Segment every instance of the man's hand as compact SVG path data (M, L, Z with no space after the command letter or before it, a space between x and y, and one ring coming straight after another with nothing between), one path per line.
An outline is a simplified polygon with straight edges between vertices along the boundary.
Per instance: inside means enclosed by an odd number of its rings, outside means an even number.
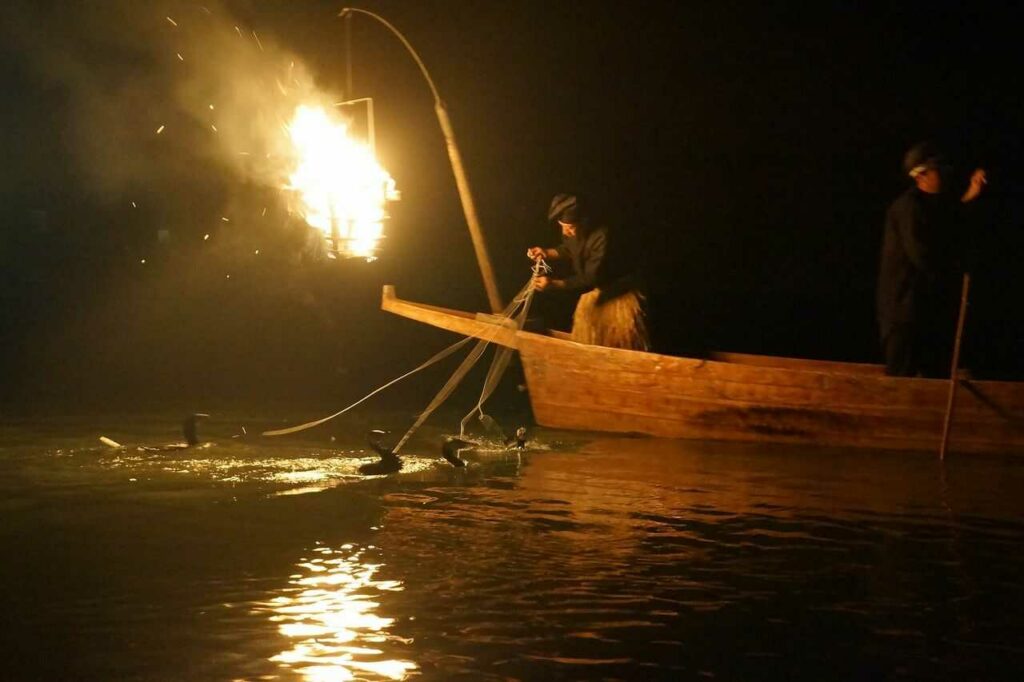
M960 200L963 202L968 202L974 200L979 196L987 182L987 175L984 169L978 168L972 174L968 188Z
M533 288L537 291L543 291L547 289L556 290L564 289L567 286L565 280L559 279L554 279L544 275L540 275L533 278Z
M548 260L559 260L559 253L557 249L539 247L535 247L528 248L526 256L532 260L536 260L540 258L544 258Z

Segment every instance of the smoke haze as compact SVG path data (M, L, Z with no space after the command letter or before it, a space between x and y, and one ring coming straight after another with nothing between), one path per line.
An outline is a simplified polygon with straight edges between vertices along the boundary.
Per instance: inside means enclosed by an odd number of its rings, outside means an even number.
M2 39L17 61L44 88L57 92L66 103L62 133L75 177L106 202L122 201L141 190L187 187L199 167L210 163L228 169L246 181L277 187L281 184L286 137L282 128L299 101L328 100L317 93L311 76L297 57L279 46L271 35L261 35L222 5L179 2L160 4L116 0L102 3L21 2L6 10Z

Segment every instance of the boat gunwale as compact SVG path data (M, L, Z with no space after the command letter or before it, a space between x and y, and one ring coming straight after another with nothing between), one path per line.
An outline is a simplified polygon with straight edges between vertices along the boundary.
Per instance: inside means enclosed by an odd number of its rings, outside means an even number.
M862 371L847 372L819 367L796 367L741 363L705 358L671 355L647 351L606 347L581 343L559 336L509 328L487 319L491 316L399 299L393 285L383 285L382 309L451 332L486 340L519 350L519 338L589 354L611 354L625 360L627 364L648 363L662 361L691 363L716 369L728 370L746 368L768 376L784 377L788 375L836 377L896 388L913 386L928 387L948 386L949 378L897 377ZM1024 394L1024 382L1000 380L980 380L961 378L961 382L978 387L1008 390L1015 389ZM476 325L483 329L495 330L494 339L446 325L437 315L454 318L463 324ZM762 382L715 377L704 379L751 385L777 385L769 381ZM748 354L736 354L762 358L778 357L784 360L798 362L806 359L780 356L755 356ZM402 310L411 308L426 313L421 316L402 315ZM855 364L863 367L866 363L840 363L835 364ZM833 361L808 360L813 363Z

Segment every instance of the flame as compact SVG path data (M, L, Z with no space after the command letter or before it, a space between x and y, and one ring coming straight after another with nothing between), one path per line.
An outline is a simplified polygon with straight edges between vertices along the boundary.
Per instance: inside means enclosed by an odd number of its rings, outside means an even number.
M301 203L301 213L308 224L324 233L333 243L335 252L347 256L373 258L383 233L383 221L386 216L386 202L397 197L394 180L378 163L367 146L349 136L346 122L330 115L322 106L299 105L286 129L295 152L294 166L287 188L295 191Z

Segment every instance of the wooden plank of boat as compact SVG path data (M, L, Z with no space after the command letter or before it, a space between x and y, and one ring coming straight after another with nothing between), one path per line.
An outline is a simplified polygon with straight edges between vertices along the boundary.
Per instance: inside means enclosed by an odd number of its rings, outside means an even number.
M483 339L511 348L517 348L516 331L515 326L509 327L504 319L497 316L484 314L474 314L451 309L406 301L397 298L393 285L384 285L382 295L382 310L467 336Z
M733 369L686 358L652 357L645 366L609 348L599 353L556 347L536 348L546 340L521 337L519 349L536 418L540 424L559 428L637 432L670 437L795 442L934 450L941 435L944 381L849 377L849 381L824 383L818 391L806 383L804 394L794 393L792 388L812 372L761 369L757 383L742 382L742 376L728 376ZM1005 403L1011 407L1009 419L975 399L958 400L953 436L957 451L1022 450L1020 390ZM844 393L853 387L869 396L872 382L877 382L876 400L852 399ZM778 397L769 390L774 379ZM627 372L612 369L632 365ZM910 391L898 391L908 382Z
M771 367L780 367L794 369L803 369L862 374L879 375L884 375L884 366L880 364L858 363L781 357L717 351L710 354L710 359L729 363Z
M519 334L519 346L535 418L542 425L559 428L645 433L662 437L788 442L882 448L938 450L948 383L934 379L911 379L739 365L580 345L543 336ZM964 382L970 389L958 393L952 444L958 451L1024 451L1024 386L1005 382Z
M688 358L578 344L561 335L552 336L513 330L493 319L459 311L402 301L387 287L382 305L385 310L455 332L489 339L520 351L536 422L554 428L637 433L676 438L747 440L901 449L938 449L949 384L944 380L888 377L847 363L780 358L772 364L761 356L743 356L739 362ZM1024 383L964 380L958 393L951 439L954 451L1024 451Z

